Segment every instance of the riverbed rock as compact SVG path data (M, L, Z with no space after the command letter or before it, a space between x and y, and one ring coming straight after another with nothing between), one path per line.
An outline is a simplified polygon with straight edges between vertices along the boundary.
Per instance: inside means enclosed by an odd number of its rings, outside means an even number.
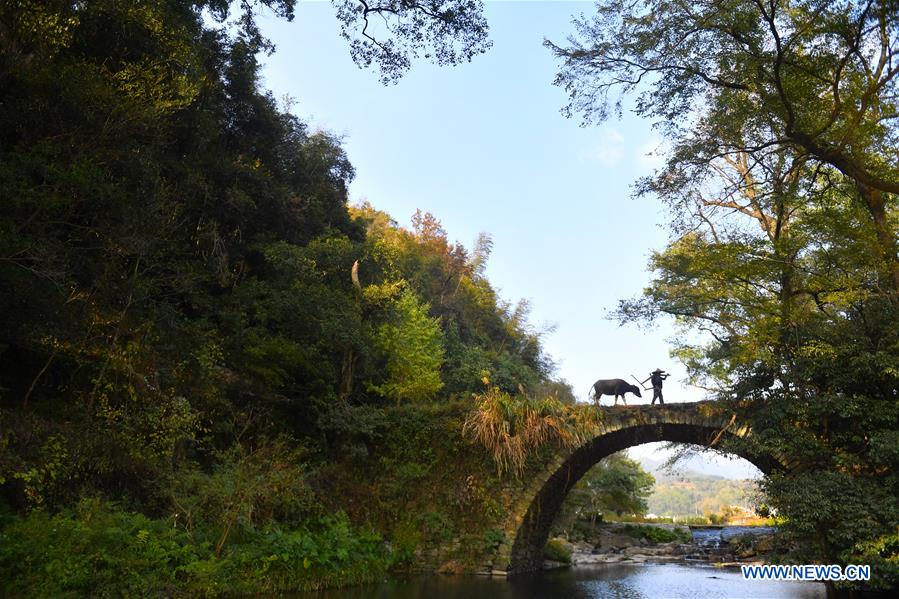
M655 546L655 555L665 556L666 555L674 555L679 553L679 544L675 542L665 543L659 544Z
M645 547L637 546L625 548L622 552L626 555L642 555L655 557L678 556L682 556L687 554L695 549L689 544L683 544L672 542L670 543L664 543L653 546L649 546Z
M628 562L629 561L633 563L643 563L648 560L648 556L640 554L636 554L636 555L629 556Z
M436 570L440 574L445 574L458 575L464 573L466 570L465 566L457 560L451 560L444 563Z
M774 535L764 535L744 534L727 539L725 546L731 550L738 559L744 559L755 556L759 554L770 552L774 546Z
M617 563L627 561L628 557L622 554L614 554L610 555L606 555L602 557L605 559L601 560L605 563Z
M571 563L573 566L601 564L608 563L618 563L629 559L629 557L623 554L613 553L573 553Z
M774 547L774 542L775 538L774 535L759 535L756 540L754 546L757 553L766 553L772 551Z
M571 565L586 565L600 563L604 563L605 561L606 555L602 554L582 553L572 554Z
M606 552L610 550L621 550L628 547L640 546L640 542L639 540L627 535L608 532L604 532L600 537L600 541L597 547Z
M584 553L589 554L594 551L594 546L591 544L584 541L580 541L572 543L572 553Z
M733 537L719 536L720 543L684 543L674 542L653 544L645 538L635 538L622 532L626 524L614 523L594 528L596 534L568 543L572 551L571 565L576 566L598 564L662 562L697 562L717 565L721 563L745 563L755 561L774 546L774 535L749 533L737 530ZM690 529L679 526L667 525L668 530L682 529L689 532Z

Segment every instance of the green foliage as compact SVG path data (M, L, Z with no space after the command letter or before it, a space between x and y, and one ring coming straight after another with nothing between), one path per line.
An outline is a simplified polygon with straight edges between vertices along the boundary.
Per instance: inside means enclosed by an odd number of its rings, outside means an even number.
M648 500L648 510L655 514L681 518L695 516L723 514L729 506L739 506L747 510L753 509L752 500L757 491L757 483L749 480L734 480L694 473L687 473L682 476L663 476L657 477L654 489Z
M497 549L505 539L505 534L503 530L492 529L486 531L483 536L483 551L486 553L490 553Z
M841 563L870 563L867 558L877 562L877 575L873 582L876 588L887 589L899 576L899 571L894 544L889 540L894 534L889 527L899 519L899 509L894 491L896 482L894 478L873 477L849 473L848 471L816 470L789 477L779 475L770 477L766 482L765 488L779 516L789 518L782 527L785 538L792 542L799 559L810 559L818 555L834 555Z
M481 0L439 0L426 4L389 0L360 6L353 0L334 0L342 36L350 42L351 56L360 67L378 64L383 83L396 82L411 66L413 60L423 56L441 65L453 65L470 61L474 56L486 52L491 46L488 36L488 27L483 15L483 4ZM382 27L376 27L373 23L375 16L383 18Z
M655 480L652 475L644 471L638 463L628 458L622 453L616 453L602 460L582 477L565 498L554 526L559 530L568 530L576 526L578 520L602 521L605 514L644 514L647 510L647 499L652 492Z
M23 488L24 495L33 507L38 507L45 502L48 495L52 492L55 481L65 473L68 453L64 439L60 436L56 435L45 438L35 459L27 470L13 470L4 472L2 476L7 476L13 481L19 481ZM0 482L6 482L3 478Z
M454 533L454 527L452 522L446 514L438 511L429 511L422 515L421 519L425 529L430 537L439 539L444 542L449 541Z
M665 528L656 526L626 524L621 531L624 534L638 539L643 538L653 544L676 542L681 543L689 543L693 537L690 532L681 528L677 528L673 530L669 530Z
M582 113L587 121L601 121L620 108L619 94L637 94L636 112L673 125L663 130L676 142L675 163L698 157L701 171L718 155L741 161L735 150L758 151L758 155L797 151L809 159L829 165L866 187L895 194L898 164L895 157L886 158L883 150L894 142L897 102L893 93L899 73L876 66L896 51L896 8L892 6L873 10L866 3L821 4L789 1L769 6L732 0L710 4L653 0L638 5L618 0L601 0L592 19L582 15L575 23L577 33L564 48L547 41L546 45L564 62L555 82L570 93L569 113ZM693 111L699 98L703 109ZM752 159L743 165L755 170ZM861 48L878 48L867 53Z
M259 87L258 53L270 49L255 23L255 7L212 1L191 4L110 0L82 4L20 1L0 4L4 32L0 44L0 184L9 198L0 217L0 329L0 404L5 426L0 473L4 494L18 507L68 505L84 487L157 510L168 508L155 490L183 462L213 462L240 437L289 435L322 441L315 424L335 401L441 400L444 379L453 381L453 394L479 389L482 370L506 370L530 384L550 377L526 322L507 312L482 275L490 240L480 241L475 269L461 245L450 245L435 218L422 216L414 233L386 221L366 232L366 220L383 218L367 207L355 222L347 209L347 187L355 173L336 137L310 130ZM485 33L479 7L446 4L443 24L460 28L428 30L433 16L405 6L401 12L423 35L412 46L439 39L443 61L453 62L483 46ZM358 260L367 289L403 285L402 291L380 303L359 297L350 274ZM281 17L293 18L293 0L263 1ZM448 358L445 338L449 329L461 332L458 354ZM234 27L218 28L203 14L224 22L233 8ZM452 50L454 38L470 34L469 44ZM413 35L407 28L391 35Z
M483 275L483 266L489 255L489 237L483 235L471 256L462 245L450 243L439 221L432 214L417 212L413 219L413 231L402 229L385 214L365 204L350 209L355 218L365 224L367 231L366 257L360 264L360 279L364 285L363 294L367 304L367 315L389 325L396 315L389 309L404 288L414 291L417 297L427 302L431 317L440 318L444 359L441 375L446 393L464 397L483 390L485 376L503 391L516 393L520 385L530 389L551 380L552 363L542 352L539 334L527 323L528 309L525 301L514 307L500 299Z
M163 591L174 585L177 569L199 557L189 544L185 534L172 527L167 521L151 521L142 515L118 511L95 501L87 501L80 504L77 511L51 516L42 511L34 511L25 519L15 519L3 528L0 553L0 577L10 585L7 590L17 594L62 596L93 592L98 596L137 595Z
M544 557L549 560L563 563L570 564L572 555L569 546L563 541L559 539L549 539L544 548Z
M390 321L382 325L374 332L373 341L376 348L386 356L386 380L378 385L371 385L372 390L386 397L397 401L406 400L429 400L444 386L439 375L444 356L439 320L427 316L428 306L422 305L410 290L404 289L392 305L392 313Z
M231 534L242 530L259 531L275 526L288 526L300 522L303 518L317 515L319 503L308 483L302 452L290 449L283 441L259 446L250 452L239 446L232 447L221 456L210 474L194 469L174 473L171 485L171 502L175 512L172 516L174 526L182 526L190 533L196 528L216 532L215 554L220 555Z
M433 215L418 213L407 230L367 205L349 210L346 197L354 172L337 136L311 130L259 86L259 55L273 50L255 22L260 6L291 20L294 0L176 2L108 0L83 3L19 0L0 3L0 184L5 198L0 220L0 493L6 511L0 560L3 581L15 581L14 595L209 595L277 592L370 580L426 543L440 543L460 534L478 551L485 526L503 515L497 481L460 437L463 409L452 401L482 389L485 375L507 390L551 386L552 365L527 319L526 306L503 302L483 275L491 240L482 234L472 253L450 241ZM379 63L386 79L401 75L419 52L447 65L466 60L488 48L481 3L448 1L427 9L387 2L364 14L343 5L338 14L359 64ZM369 17L390 13L388 31L366 30L379 44L354 28ZM379 534L394 541L399 555L385 553Z
M507 516L508 500L503 491L510 483L497 476L493 463L485 457L483 448L466 442L462 435L462 421L471 408L471 400L433 403L411 403L339 407L323 427L333 439L334 450L317 478L326 480L330 501L346 509L353 521L370 522L390 544L399 567L420 568L422 563L433 563L437 559L451 561L470 570L478 568L504 538L504 533L496 528ZM538 461L532 465L538 469L544 463Z
M316 588L372 581L383 574L391 560L376 534L354 531L343 514L317 519L314 524L302 524L289 531L276 528L244 534L241 542L230 545L219 557L201 529L189 532L167 519L153 519L96 501L84 501L74 510L51 516L42 511L34 511L24 518L16 517L6 522L0 533L0 578L7 582L6 591L17 595L40 596L79 596L87 594L100 597L143 596L160 594L179 596L210 596Z
M637 462L615 453L599 463L585 480L584 485L590 496L591 508L618 513L645 513L647 509L647 499L655 483L654 477L642 469Z
M899 532L891 534L886 534L870 541L860 543L855 546L849 559L858 560L856 563L871 565L872 571L878 571L883 578L881 584L882 588L889 589L895 588L899 583Z

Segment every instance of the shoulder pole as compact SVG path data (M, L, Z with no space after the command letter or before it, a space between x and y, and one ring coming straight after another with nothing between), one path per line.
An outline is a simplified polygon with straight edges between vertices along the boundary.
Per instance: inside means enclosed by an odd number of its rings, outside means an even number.
M643 389L644 390L650 390L650 388L645 387L643 383L633 375L631 375L634 379Z

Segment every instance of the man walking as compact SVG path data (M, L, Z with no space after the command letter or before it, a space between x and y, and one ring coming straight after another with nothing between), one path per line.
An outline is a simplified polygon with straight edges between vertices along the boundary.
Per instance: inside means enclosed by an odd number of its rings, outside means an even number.
M657 368L656 370L650 373L650 377L644 380L641 384L651 380L653 391L653 396L651 404L655 404L657 398L659 401L660 405L664 404L662 390L664 380L668 378L669 374L662 370Z

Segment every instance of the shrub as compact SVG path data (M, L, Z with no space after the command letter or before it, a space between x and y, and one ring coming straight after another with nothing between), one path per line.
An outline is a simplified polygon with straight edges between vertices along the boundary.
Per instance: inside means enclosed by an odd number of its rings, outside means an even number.
M690 541L692 537L690 533L681 529L669 530L665 528L653 526L646 526L627 524L622 531L626 535L636 538L644 538L651 543L656 544L660 543L677 542L685 543Z
M229 543L218 557L214 548L218 532L197 529L192 533L173 527L168 519L150 519L141 514L123 511L113 504L92 500L82 501L77 510L52 515L37 510L24 517L8 517L0 535L0 577L9 595L42 597L73 596L119 597L142 596L208 596L306 590L374 581L383 576L393 559L378 534L353 529L344 513L338 513L298 525L289 530L272 527L261 531L244 530L239 542Z
M0 534L0 579L9 585L5 590L13 595L42 596L63 596L69 594L90 594L96 596L130 596L168 593L177 583L177 573L181 568L200 557L186 533L173 528L165 521L152 521L140 514L124 512L95 500L80 502L77 509L52 516L42 511L34 511L24 518L13 518Z
M571 563L571 551L569 545L560 539L550 539L544 547L544 557L547 559L558 562L569 564Z
M253 531L261 530L277 523L283 526L301 521L304 517L314 515L320 506L306 480L306 472L301 452L280 441L261 444L251 451L237 445L219 455L220 463L209 474L195 469L180 470L172 480L171 499L176 511L172 516L174 524L191 532L196 528L216 532L215 555L220 555L224 546L237 527Z
M467 438L484 446L492 456L499 474L510 471L520 475L528 458L543 446L574 447L583 443L596 424L596 414L594 410L570 407L553 397L534 399L524 396L513 397L497 388L493 388L485 393L474 396L478 406L467 416L463 426L463 433Z

